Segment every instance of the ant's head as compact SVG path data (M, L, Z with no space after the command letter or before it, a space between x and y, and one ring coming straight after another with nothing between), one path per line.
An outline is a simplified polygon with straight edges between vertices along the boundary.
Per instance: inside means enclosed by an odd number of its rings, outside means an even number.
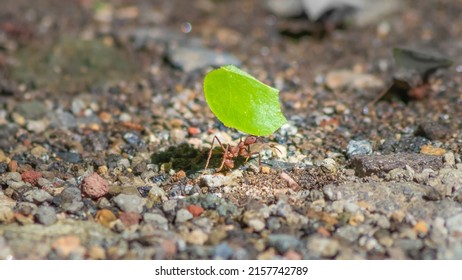
M262 141L261 137L254 136L250 135L249 137L248 135L244 141L245 146L246 145L250 145L258 142L262 142Z

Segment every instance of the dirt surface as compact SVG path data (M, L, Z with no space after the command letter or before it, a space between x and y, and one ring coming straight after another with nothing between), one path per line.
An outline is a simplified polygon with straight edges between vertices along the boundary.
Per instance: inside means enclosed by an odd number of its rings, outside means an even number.
M282 18L269 11L261 1L174 1L19 0L0 2L0 203L0 259L462 259L462 58L462 2L445 0L418 3L403 1L395 12L366 25L311 23L306 17ZM261 153L262 165L258 166L258 158L235 158L235 169L214 173L220 163L222 151L216 147L208 170L204 168L213 137L217 136L223 143L236 144L246 136L221 124L209 109L204 99L202 84L205 73L222 64L235 64L262 81L279 89L282 109L289 122L252 149ZM437 50L453 61L452 67L434 72L424 86L389 94L381 99L376 98L391 86L398 72L392 57L392 48L402 46Z

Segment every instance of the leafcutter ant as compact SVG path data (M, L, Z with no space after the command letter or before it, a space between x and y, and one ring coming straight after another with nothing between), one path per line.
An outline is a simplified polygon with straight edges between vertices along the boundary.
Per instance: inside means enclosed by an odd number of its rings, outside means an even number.
M215 136L213 138L205 167L207 169L212 155L215 141L217 141L223 151L222 160L220 165L216 172L220 172L224 167L228 169L234 169L234 160L239 156L244 157L246 162L250 159L249 158L257 154L259 158L259 166L261 166L261 156L259 152L251 152L251 145L255 144L259 142L264 143L262 138L257 136L249 135L244 140L240 139L239 143L235 146L228 144L224 144ZM275 149L280 152L279 148L273 147Z

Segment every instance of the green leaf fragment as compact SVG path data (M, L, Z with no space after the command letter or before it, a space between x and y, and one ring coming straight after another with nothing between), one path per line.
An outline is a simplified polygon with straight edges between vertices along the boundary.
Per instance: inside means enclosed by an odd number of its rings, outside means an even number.
M262 136L266 136L271 134L282 126L287 121L281 111L279 99L278 90L262 83L247 73L232 65L228 65L212 71L207 74L204 81L204 90L206 100L211 110L221 122L228 127L234 128L251 135Z

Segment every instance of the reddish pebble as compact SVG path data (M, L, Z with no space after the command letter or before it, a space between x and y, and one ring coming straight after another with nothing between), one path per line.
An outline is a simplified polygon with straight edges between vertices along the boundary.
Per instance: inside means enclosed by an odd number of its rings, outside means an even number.
M81 241L80 238L74 235L70 235L68 236L63 236L58 238L54 241L52 242L51 247L58 253L60 257L68 257L71 253L75 252L80 251L83 249L81 245Z
M141 215L137 213L131 212L122 212L121 214L120 212L119 218L123 224L127 227L129 227L133 225L138 224L141 219Z
M165 239L160 245L163 250L163 253L166 254L162 257L166 258L170 258L174 257L177 251L177 246L175 241L169 239Z
M295 251L291 250L287 251L284 255L284 258L288 260L301 260L302 258L301 254Z
M196 205L189 205L187 208L188 211L195 217L197 217L201 215L204 211L205 210L201 207Z
M329 126L338 127L340 124L339 120L335 119L336 118L332 118L327 120L322 120L319 125L319 126L323 127L325 126Z
M108 189L108 184L106 180L96 173L93 173L93 174L89 176L84 179L81 185L81 189L83 193L89 197L94 198L98 198L103 196L108 193L109 187Z
M40 178L42 178L42 174L39 172L32 170L28 170L30 171L24 171L26 172L22 173L22 180L25 182L29 183L34 186L37 185L39 177Z
M198 135L201 132L199 128L193 127L188 127L188 134L194 136L194 135Z
M317 231L320 234L325 237L330 237L331 235L331 234L327 229L323 227L319 227Z

